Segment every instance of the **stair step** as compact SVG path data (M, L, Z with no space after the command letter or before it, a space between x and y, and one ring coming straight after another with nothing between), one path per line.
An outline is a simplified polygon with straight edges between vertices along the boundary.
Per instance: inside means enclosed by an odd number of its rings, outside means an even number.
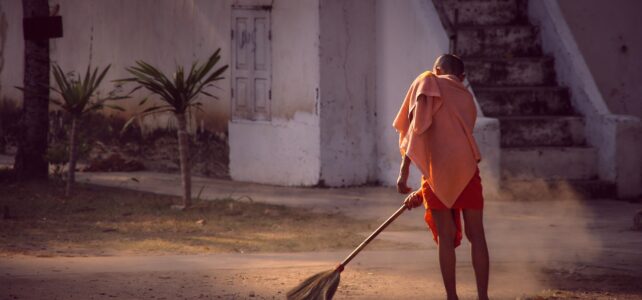
M596 149L589 147L537 147L535 148L508 148L502 149L501 159L502 173L502 178L510 180L539 179L594 179L597 175L596 165L597 159L597 153Z
M502 117L498 118L500 122L500 131L501 135L500 142L502 147L520 147L543 146L555 147L560 146L564 147L585 145L584 122L583 118L575 116L539 116L537 117Z
M487 86L544 86L556 84L556 79L553 59L550 57L535 57L521 58L499 59L493 58L473 59L464 57L464 61L468 80L474 87L478 86L482 87Z
M539 31L537 27L528 25L513 25L511 26L487 26L461 27L457 29L457 36L456 53L461 56L468 57L508 57L531 56L537 56L542 54L541 45L539 37Z
M507 195L514 200L558 200L581 199L598 199L613 198L616 194L616 187L614 183L600 180L507 180L502 182L501 187L502 194Z
M445 0L444 7L449 20L454 24L461 25L496 25L519 24L527 23L526 10L526 1L522 0L493 0L495 1L481 0L461 1L455 0ZM455 22L455 10L458 10L457 19Z
M575 114L570 101L570 97L567 88L553 86L551 87L512 87L486 88L480 87L474 89L475 95L485 116L493 117L508 116L540 116L545 115L556 116L571 115Z

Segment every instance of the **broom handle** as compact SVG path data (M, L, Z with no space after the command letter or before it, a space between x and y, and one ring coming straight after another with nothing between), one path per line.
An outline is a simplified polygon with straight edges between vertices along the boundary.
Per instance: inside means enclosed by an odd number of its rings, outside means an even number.
M369 236L341 263L339 267L344 267L360 252L379 234L399 216L407 209L405 205L402 205L397 211L382 224Z

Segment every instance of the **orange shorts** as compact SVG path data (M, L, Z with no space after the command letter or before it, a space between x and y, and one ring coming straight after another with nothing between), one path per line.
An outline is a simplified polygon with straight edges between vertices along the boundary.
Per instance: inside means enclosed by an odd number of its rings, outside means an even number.
M461 209L483 209L484 201L482 191L481 179L479 175L479 170L478 168L472 178L454 203L452 209L453 216L456 227L456 234L454 244L455 247L459 246L463 237L461 219ZM426 209L424 219L430 231L432 232L434 241L439 244L437 227L433 219L431 210L446 210L448 209L434 193L426 180L422 176L422 191L421 195L424 201L424 205Z
M481 179L479 175L479 170L478 168L472 178L457 199L451 208L452 209L483 209L484 201L482 191ZM448 209L434 193L430 187L426 179L422 177L422 194L426 209L441 210Z

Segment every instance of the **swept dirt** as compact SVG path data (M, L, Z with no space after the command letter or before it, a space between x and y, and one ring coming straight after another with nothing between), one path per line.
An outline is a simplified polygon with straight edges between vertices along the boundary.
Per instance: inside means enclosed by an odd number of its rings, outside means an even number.
M243 253L262 252L293 252L344 249L350 248L362 241L362 233L371 230L375 222L364 220L353 220L340 213L313 213L305 209L258 203L247 197L235 199L230 198L211 201L195 201L194 207L186 211L177 211L170 208L172 204L180 203L180 198L149 193L81 184L77 185L73 197L65 198L62 182L53 181L46 183L3 183L0 187L0 206L4 211L0 217L0 256L25 255L46 257L53 256L133 255L158 254L195 254L233 252ZM380 242L377 246L385 248L393 243Z

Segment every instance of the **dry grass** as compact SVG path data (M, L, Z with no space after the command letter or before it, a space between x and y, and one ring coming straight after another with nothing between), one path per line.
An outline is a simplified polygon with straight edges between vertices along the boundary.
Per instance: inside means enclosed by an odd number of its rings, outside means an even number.
M171 204L179 202L179 198L120 189L78 184L73 198L65 199L63 182L52 181L44 183L18 183L0 179L0 256L14 255L59 256L108 255L123 253L134 254L184 254L230 252L262 252L307 251L349 249L359 244L364 237L360 233L371 231L374 222L357 221L340 214L322 214L281 206L254 203L248 200L221 199L214 201L196 201L194 208L183 212L170 209ZM391 243L379 242L376 247L388 248ZM8 216L2 217L2 207L8 208Z

